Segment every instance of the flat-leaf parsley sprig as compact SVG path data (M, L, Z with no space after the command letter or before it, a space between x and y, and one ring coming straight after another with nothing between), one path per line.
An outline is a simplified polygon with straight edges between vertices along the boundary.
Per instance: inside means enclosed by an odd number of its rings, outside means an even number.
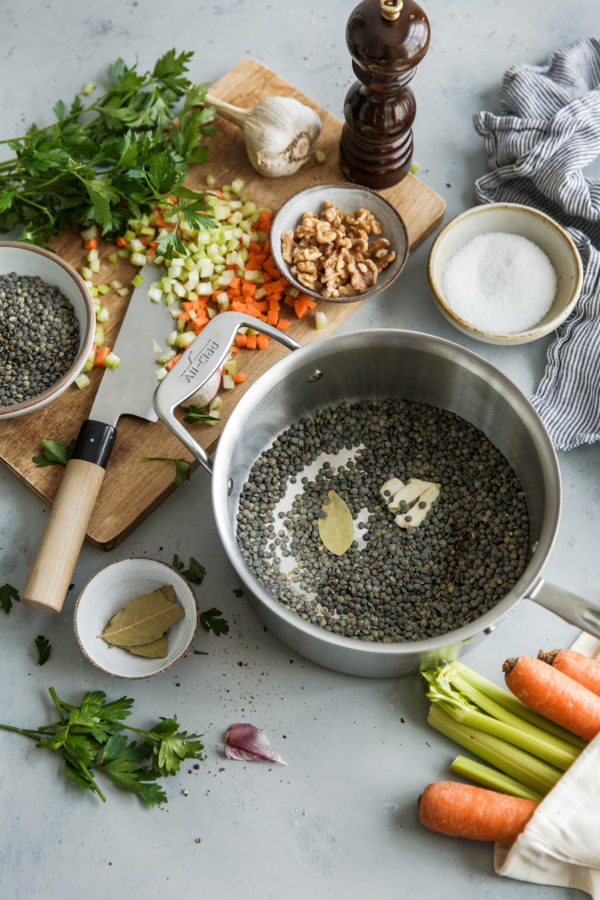
M109 69L109 89L86 106L77 94L68 108L61 99L52 107L57 121L43 128L32 125L24 135L0 141L6 143L15 156L0 163L0 233L22 226L21 240L42 244L65 228L97 223L105 236L112 238L126 231L128 222L157 206L176 216L176 227L161 239L159 250L166 258L182 248L178 230L184 219L191 228L216 225L204 196L185 187L183 183L191 165L206 163L209 154L205 141L217 129L211 124L215 108L204 104L208 84L193 84L186 75L193 52L178 53L173 49L164 54L149 71L139 74L136 65L128 66L119 58Z
M163 718L146 731L123 723L130 714L134 699L123 697L108 703L103 691L86 692L79 707L69 704L58 697L53 687L49 691L59 715L57 722L34 729L20 728L15 726L0 724L0 729L18 733L36 741L36 746L58 751L64 759L66 773L79 785L97 794L102 800L106 799L95 778L98 773L103 774L119 789L136 794L148 807L167 801L166 793L157 782L157 778L177 774L184 759L204 759L203 748L199 735L180 731L177 717ZM139 740L129 740L123 731L131 731Z

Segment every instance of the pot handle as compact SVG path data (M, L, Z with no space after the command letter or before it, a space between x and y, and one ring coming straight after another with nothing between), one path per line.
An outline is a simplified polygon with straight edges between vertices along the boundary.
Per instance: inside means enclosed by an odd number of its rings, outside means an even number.
M563 618L567 622L596 637L600 638L600 607L594 605L580 597L564 589L540 579L531 592L527 593L527 597Z
M300 349L299 343L278 329L250 316L228 310L215 316L185 350L181 357L157 387L154 394L154 407L159 419L177 436L208 473L212 475L212 467L207 453L191 436L185 427L175 418L174 410L207 382L222 366L239 328L246 326L274 338L291 350Z

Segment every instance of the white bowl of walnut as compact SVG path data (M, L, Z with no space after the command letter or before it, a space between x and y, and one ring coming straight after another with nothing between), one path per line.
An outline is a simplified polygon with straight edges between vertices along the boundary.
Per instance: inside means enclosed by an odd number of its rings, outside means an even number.
M284 203L273 218L270 239L272 257L282 275L300 291L315 299L333 302L352 302L361 301L388 288L401 272L408 256L409 244L405 223L392 205L379 194L365 187L343 183L317 185L296 193Z

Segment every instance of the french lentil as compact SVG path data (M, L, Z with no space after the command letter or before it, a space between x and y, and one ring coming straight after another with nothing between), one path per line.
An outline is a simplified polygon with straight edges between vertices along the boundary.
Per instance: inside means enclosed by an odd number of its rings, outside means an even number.
M371 642L414 641L443 634L474 621L507 594L525 569L529 550L528 508L516 476L504 457L478 429L454 413L411 401L391 400L350 402L320 410L285 429L255 461L240 497L237 518L237 540L245 562L274 598L305 620L334 633ZM414 530L398 529L379 492L382 484L393 476L405 482L411 477L441 483L441 494L423 523ZM356 525L354 542L342 557L329 553L319 540L318 523L325 495L333 489L348 503ZM281 526L275 543L267 527L276 515ZM290 486L291 474L301 477L302 492Z
M13 273L0 275L0 406L9 407L37 396L54 385L70 368L78 352L80 337L79 324L72 305L66 296L55 287L47 284L37 276L24 276Z

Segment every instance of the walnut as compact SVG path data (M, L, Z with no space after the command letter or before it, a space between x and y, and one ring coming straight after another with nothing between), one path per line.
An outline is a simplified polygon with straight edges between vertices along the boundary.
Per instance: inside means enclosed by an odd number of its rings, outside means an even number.
M301 222L294 231L287 231L282 236L282 256L290 266L291 273L308 289L319 292L323 297L333 299L362 293L377 282L379 272L395 259L395 252L389 249L389 242L381 236L369 244L369 235L381 235L381 225L370 211L362 208L350 213L343 212L330 201L324 201L320 217L308 210L303 214Z

